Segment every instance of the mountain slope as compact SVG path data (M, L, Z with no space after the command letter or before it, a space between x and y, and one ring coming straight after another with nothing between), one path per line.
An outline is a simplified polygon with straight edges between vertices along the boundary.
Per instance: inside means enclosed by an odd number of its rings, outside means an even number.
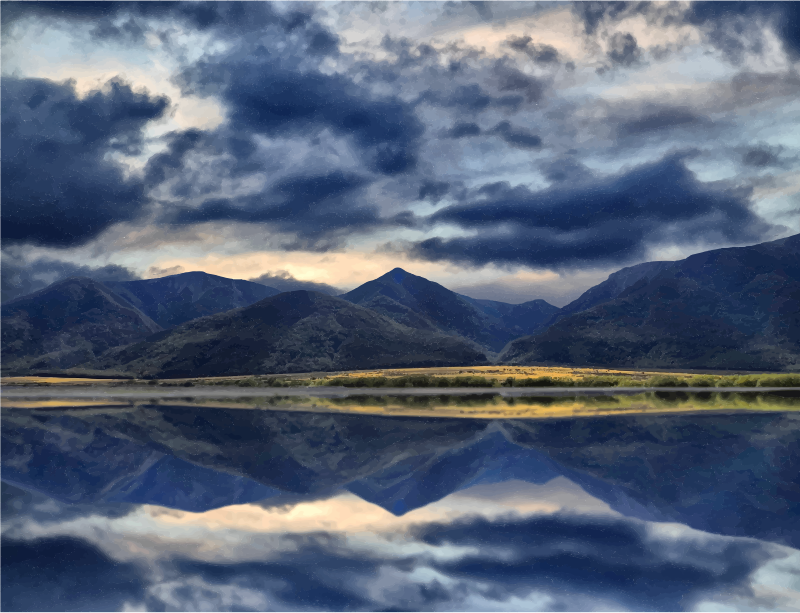
M649 279L642 278L624 291L615 299L558 321L542 333L511 342L500 360L512 364L558 364L609 365L635 367L661 367L772 370L800 370L800 235L749 247L720 249L698 254L675 263Z
M162 329L159 325L104 284L87 278L77 277L59 282L28 296L13 301L2 307L2 332L3 372L8 374L25 372L34 369L55 369L68 368L83 363L93 363L96 357L110 348L138 341Z
M557 308L542 301L534 301L520 305L509 305L492 301L476 300L453 292L436 283L398 268L345 294L341 298L376 311L403 324L425 330L438 329L450 334L458 334L492 351L499 351L511 340L536 329L540 322L546 321Z
M461 297L472 303L490 317L495 317L501 320L505 329L509 331L509 335L513 338L531 334L540 329L550 320L560 312L559 308L552 305L541 299L530 301L520 304L511 304L489 300L470 298L462 295Z
M557 321L576 313L581 312L616 298L629 287L643 279L649 280L676 263L672 261L652 261L624 268L610 275L607 280L589 289L575 300L561 308L544 326L548 327Z
M192 321L141 342L106 354L101 362L103 368L121 368L137 374L165 377L234 375L241 374L302 372L394 367L477 364L486 362L485 355L463 339L429 331L424 332L401 325L377 313L341 299L310 291L294 291L280 294L243 308Z
M281 293L277 289L249 281L230 279L198 271L194 271L155 279L107 283L112 289L146 314L164 328L174 327L193 319L249 305L263 299Z

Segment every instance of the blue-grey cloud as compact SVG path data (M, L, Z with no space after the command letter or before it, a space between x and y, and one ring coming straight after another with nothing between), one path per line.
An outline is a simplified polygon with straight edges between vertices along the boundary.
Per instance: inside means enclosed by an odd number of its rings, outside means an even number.
M681 156L672 156L613 177L535 192L524 186L513 187L505 182L488 184L471 193L466 201L446 207L423 220L428 224L446 222L470 230L481 230L475 237L433 238L413 244L409 250L413 256L434 261L446 260L471 264L511 263L541 266L573 266L583 264L613 264L644 257L647 247L661 240L692 241L701 239L734 241L757 240L768 227L749 209L749 193L728 191L702 184L686 167ZM662 230L668 225L673 233L667 237Z
M586 166L571 156L567 156L548 160L543 163L540 169L544 177L552 183L560 183L569 182L574 184L592 179L594 175Z
M539 64L555 64L560 62L561 57L557 49L553 46L544 44L540 45L534 44L531 36L526 35L524 36L512 36L507 39L506 44L513 50L526 54L530 59Z
M104 156L115 151L138 153L142 143L142 130L149 121L161 117L169 105L169 99L135 92L121 80L111 80L104 89L79 99L72 83L57 83L44 79L23 79L5 76L2 81L3 110L2 117L2 155L3 213L2 238L7 243L29 243L66 247L87 242L115 222L133 219L145 204L145 185L139 180L125 178L120 167Z
M5 252L1 261L2 302L5 303L18 297L32 293L53 283L70 277L79 276L89 277L101 282L112 281L128 281L138 279L138 274L133 270L117 265L108 265L97 267L85 265L78 265L68 262L46 258L28 262L20 258L16 258Z
M617 32L611 38L609 42L609 49L607 54L609 58L614 65L629 66L638 61L641 55L641 50L638 45L636 38L630 33L623 33Z
M544 94L546 87L545 81L539 78L526 74L505 60L498 60L495 66L495 73L499 82L499 91L504 92L517 92L524 96L528 103L535 103L540 101Z
M476 136L480 135L482 132L480 126L473 122L457 122L445 133L448 138L455 139L459 139L467 137Z
M467 3L472 6L481 18L486 21L490 21L493 17L493 13L491 9L491 3L486 1L480 0L471 0Z
M633 10L637 10L637 5L642 5L647 3L634 3L619 1L589 1L587 2L573 2L572 6L574 11L583 22L584 30L587 35L594 35L603 22L607 20L617 20L622 16Z
M742 158L742 162L747 166L759 168L780 166L781 162L779 156L783 149L782 147L772 147L763 144L751 148L745 152Z
M280 58L263 47L244 57L226 57L203 60L183 71L177 79L184 91L219 95L227 107L231 129L236 132L262 133L269 136L298 134L311 135L325 129L351 139L360 151L369 167L376 172L391 175L412 171L416 166L419 146L424 127L416 116L412 106L395 97L376 98L341 75L328 75L316 70L303 71L282 66Z
M800 58L800 5L796 2L764 2L694 1L685 15L686 22L702 27L707 30L709 40L730 60L735 63L741 62L744 51L753 51L757 52L761 50L760 41L756 33L750 47L738 36L750 25L759 20L767 22L781 41L787 53L794 59Z
M653 132L694 125L710 125L710 120L688 106L656 105L650 104L645 106L626 118L619 117L616 127L617 136L623 137L645 135Z
M664 11L657 4L648 2L611 2L574 2L573 9L582 22L587 36L594 36L603 31L603 26L613 24L633 15L643 15L650 26L656 27L674 25L680 22L700 27L709 43L716 47L724 57L735 64L741 63L745 52L761 53L764 49L762 38L756 22L763 22L775 32L789 56L795 59L800 57L800 8L796 2L774 2L694 1L685 5L685 9L680 17Z
M201 32L212 32L221 38L237 38L243 32L256 32L272 26L302 38L305 52L311 55L328 55L338 53L338 36L320 24L314 17L312 6L300 5L281 11L271 2L218 2L210 1L188 2L87 2L72 2L15 3L7 5L2 15L3 30L7 31L16 23L27 18L32 18L51 27L67 27L75 23L91 24L90 36L98 40L112 40L141 44L146 33L155 28L162 40L168 41L170 37L169 29L175 25Z
M255 282L271 287L273 287L283 292L287 291L304 290L315 291L328 294L336 297L344 291L328 284L309 281L303 281L296 279L289 271L279 270L273 272L271 271L248 280Z
M502 121L495 126L489 133L499 135L507 144L515 147L525 149L537 149L541 147L542 141L539 136L524 128L514 126L508 121Z
M451 186L448 182L432 180L424 180L420 186L418 194L418 200L424 200L429 198L432 202L437 202L443 198L450 190Z
M265 193L237 198L211 198L195 208L179 207L172 212L172 224L183 225L219 221L247 223L269 223L281 231L298 234L301 239L318 239L342 230L353 231L379 225L380 218L375 207L364 203L355 197L356 193L371 182L366 178L352 173L337 172L310 176L298 175L281 179Z

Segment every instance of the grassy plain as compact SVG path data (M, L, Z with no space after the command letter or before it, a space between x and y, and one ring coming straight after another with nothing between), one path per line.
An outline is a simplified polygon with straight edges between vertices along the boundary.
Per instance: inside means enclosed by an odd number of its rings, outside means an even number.
M151 380L111 378L29 376L2 378L2 384L13 386L39 386L58 385L81 386L116 386L139 385L162 386L213 386L270 387L319 386L371 387L642 387L800 387L800 374L766 373L687 371L683 372L537 366L477 366L473 367L455 367L365 370L357 371L305 373L273 375L245 375L239 376Z

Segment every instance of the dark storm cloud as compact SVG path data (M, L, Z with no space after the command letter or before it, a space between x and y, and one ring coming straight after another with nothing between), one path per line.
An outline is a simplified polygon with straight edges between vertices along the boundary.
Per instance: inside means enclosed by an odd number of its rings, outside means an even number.
M2 81L2 196L3 214L2 237L6 244L27 242L62 247L74 246L92 239L113 223L134 218L145 202L144 185L135 179L126 180L120 168L104 157L115 150L136 154L142 145L142 130L149 121L161 117L169 105L169 99L135 92L121 80L111 80L102 91L95 91L79 99L72 83L57 83L44 79L22 79L5 76Z
M297 134L310 135L327 128L337 134L352 139L372 170L383 174L393 175L414 170L424 128L410 105L395 97L375 98L341 75L328 75L313 69L302 71L281 66L279 58L273 56L262 46L245 57L218 58L202 61L184 71L177 80L186 93L214 93L220 96L227 106L231 129L236 132L254 132L271 136Z
M549 45L535 45L531 36L526 35L521 37L516 36L512 36L507 39L506 44L512 49L519 52L524 53L533 61L540 64L552 64L560 62L559 52L553 47Z
M203 32L212 31L225 38L236 38L243 32L258 31L268 26L274 26L288 33L300 33L304 40L305 51L312 55L336 54L338 50L338 37L315 21L310 5L302 5L299 10L294 7L284 12L276 11L272 2L85 2L13 2L4 5L2 19L4 31L15 23L26 18L32 18L56 26L67 26L74 23L92 24L91 35L97 39L141 43L150 26L149 19L168 28L175 25ZM161 30L160 35L169 39L169 32Z
M450 191L451 185L447 182L432 180L425 180L420 186L418 194L418 200L424 200L427 198L434 202L438 202L440 200Z
M421 527L417 536L424 542L437 546L446 544L464 547L481 547L482 551L457 560L435 564L436 569L453 578L494 584L501 593L521 596L535 589L564 596L583 593L592 597L617 603L629 610L686 610L707 595L721 592L749 595L748 576L769 557L760 543L745 541L728 541L721 552L710 553L694 542L681 542L677 558L669 546L647 537L643 525L629 520L603 520L564 516L553 516L528 519L489 520L481 518L466 519L452 524L431 524ZM487 552L486 543L492 544Z
M763 20L770 24L791 58L796 59L800 56L800 2L730 2L724 1L716 2L692 2L685 16L685 22L706 28L711 42L720 49L727 58L736 63L740 62L742 54L745 50L760 51L759 41L755 41L754 46L749 50L737 35L743 34L756 20Z
M657 131L666 130L682 126L706 124L711 123L708 119L687 106L661 106L649 104L637 110L631 109L627 114L627 118L617 117L618 123L616 127L617 135L621 137L638 136Z
M1 297L4 304L9 301L42 289L55 282L71 277L79 276L88 277L101 282L112 281L126 281L138 279L138 275L131 270L117 265L108 265L100 267L93 267L56 260L44 259L28 263L9 254L3 254L1 262L2 293Z
M681 22L700 27L704 32L709 42L714 46L731 62L737 64L741 62L745 52L760 53L764 49L758 22L765 22L775 33L792 59L800 58L800 2L771 2L696 1L686 4L682 17L677 18L669 13L664 13L657 4L648 2L573 2L573 9L583 23L584 30L588 36L593 36L602 30L603 25L617 23L631 15L643 15L651 26L666 26Z
M144 39L145 32L145 28L133 18L129 18L123 23L119 25L114 24L110 18L104 18L99 20L92 30L92 35L96 38L102 40L128 40L140 42Z
M283 292L301 290L315 291L334 296L338 296L343 290L327 284L308 281L302 281L297 279L287 271L281 270L273 272L268 272L248 280L274 288Z
M446 138L459 139L467 137L477 136L481 134L481 128L475 122L458 122L445 132Z
M489 93L480 85L476 83L468 83L446 88L441 87L436 91L432 89L423 92L420 96L418 102L424 102L441 107L454 109L458 112L476 114L490 108L500 108L501 110L515 112L525 102L525 95L511 94L493 95ZM514 72L509 78L509 70L506 65L501 72L501 78L500 91L527 91L529 87L533 93L533 100L538 100L541 92L532 91L541 85L537 80L532 81L526 81L527 76L522 73L522 81ZM504 88L510 83L510 87Z
M321 238L328 234L345 229L353 231L374 226L380 222L375 207L359 203L357 191L368 184L369 180L354 174L337 171L325 175L307 176L299 175L283 179L264 193L237 198L221 198L208 200L196 208L179 208L174 211L172 222L179 225L219 221L250 223L268 223L282 231L297 233L301 239Z
M499 91L504 92L517 92L525 96L528 103L535 103L541 100L544 94L546 87L546 83L542 80L526 74L505 60L499 60L493 68L499 82Z
M607 55L613 64L627 67L638 61L641 55L641 50L638 45L635 37L629 33L618 33L613 34L609 42L609 48Z
M1 599L3 611L108 611L121 610L127 601L140 601L145 595L145 580L142 572L133 564L117 562L86 541L69 537L44 538L31 541L13 540L3 536L1 551L2 572L0 576L2 583Z
M465 85L460 85L447 92L436 92L429 90L423 93L420 97L420 102L427 102L434 105L449 108L454 108L465 112L478 113L488 108L495 100L491 95L487 94L481 86L475 83Z
M525 149L537 149L541 147L542 143L541 138L524 128L512 126L509 121L502 121L495 126L490 132L499 136L508 144L515 147Z
M745 165L759 168L781 166L779 155L782 151L782 147L771 147L767 145L759 145L748 150L742 157L742 161Z
M486 21L490 21L493 17L493 13L490 7L490 2L479 0L472 0L467 3L472 6L481 18Z
M584 30L587 35L594 35L603 22L607 20L613 21L618 19L627 14L638 6L647 3L634 3L618 1L613 2L595 1L589 1L587 2L573 2L572 6L573 10L583 22Z
M768 226L749 209L749 193L726 191L700 183L685 166L681 156L672 156L613 177L535 192L524 186L512 187L506 182L488 184L473 192L461 203L446 207L425 219L426 224L446 223L481 232L472 237L433 238L415 244L408 250L412 256L435 261L444 260L482 265L489 263L512 263L539 266L563 266L616 264L645 256L647 247L665 240L680 242L702 240L739 242L759 238Z
M189 130L181 133L172 133L166 136L167 144L166 151L156 154L148 160L145 170L145 180L148 186L155 186L165 181L168 175L181 170L187 154L196 147L204 134L198 130ZM233 145L231 148L235 153L238 149Z
M589 180L593 177L593 173L584 165L572 157L564 157L546 161L542 166L541 170L544 177L549 181L553 183L559 183L568 182L575 183Z
M395 68L402 68L419 66L438 61L439 56L438 51L430 45L426 43L418 43L409 39L404 37L398 38L386 34L381 41L381 47L386 50L396 55L398 59L394 62Z

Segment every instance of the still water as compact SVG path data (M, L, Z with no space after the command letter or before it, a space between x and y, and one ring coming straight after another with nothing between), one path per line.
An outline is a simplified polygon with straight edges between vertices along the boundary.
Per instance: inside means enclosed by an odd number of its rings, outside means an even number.
M800 610L800 399L790 395L737 397L668 395L641 397L638 406L628 399L608 400L566 399L428 398L374 397L273 401L271 407L243 398L211 399L59 400L4 402L2 417L2 610L527 610Z

